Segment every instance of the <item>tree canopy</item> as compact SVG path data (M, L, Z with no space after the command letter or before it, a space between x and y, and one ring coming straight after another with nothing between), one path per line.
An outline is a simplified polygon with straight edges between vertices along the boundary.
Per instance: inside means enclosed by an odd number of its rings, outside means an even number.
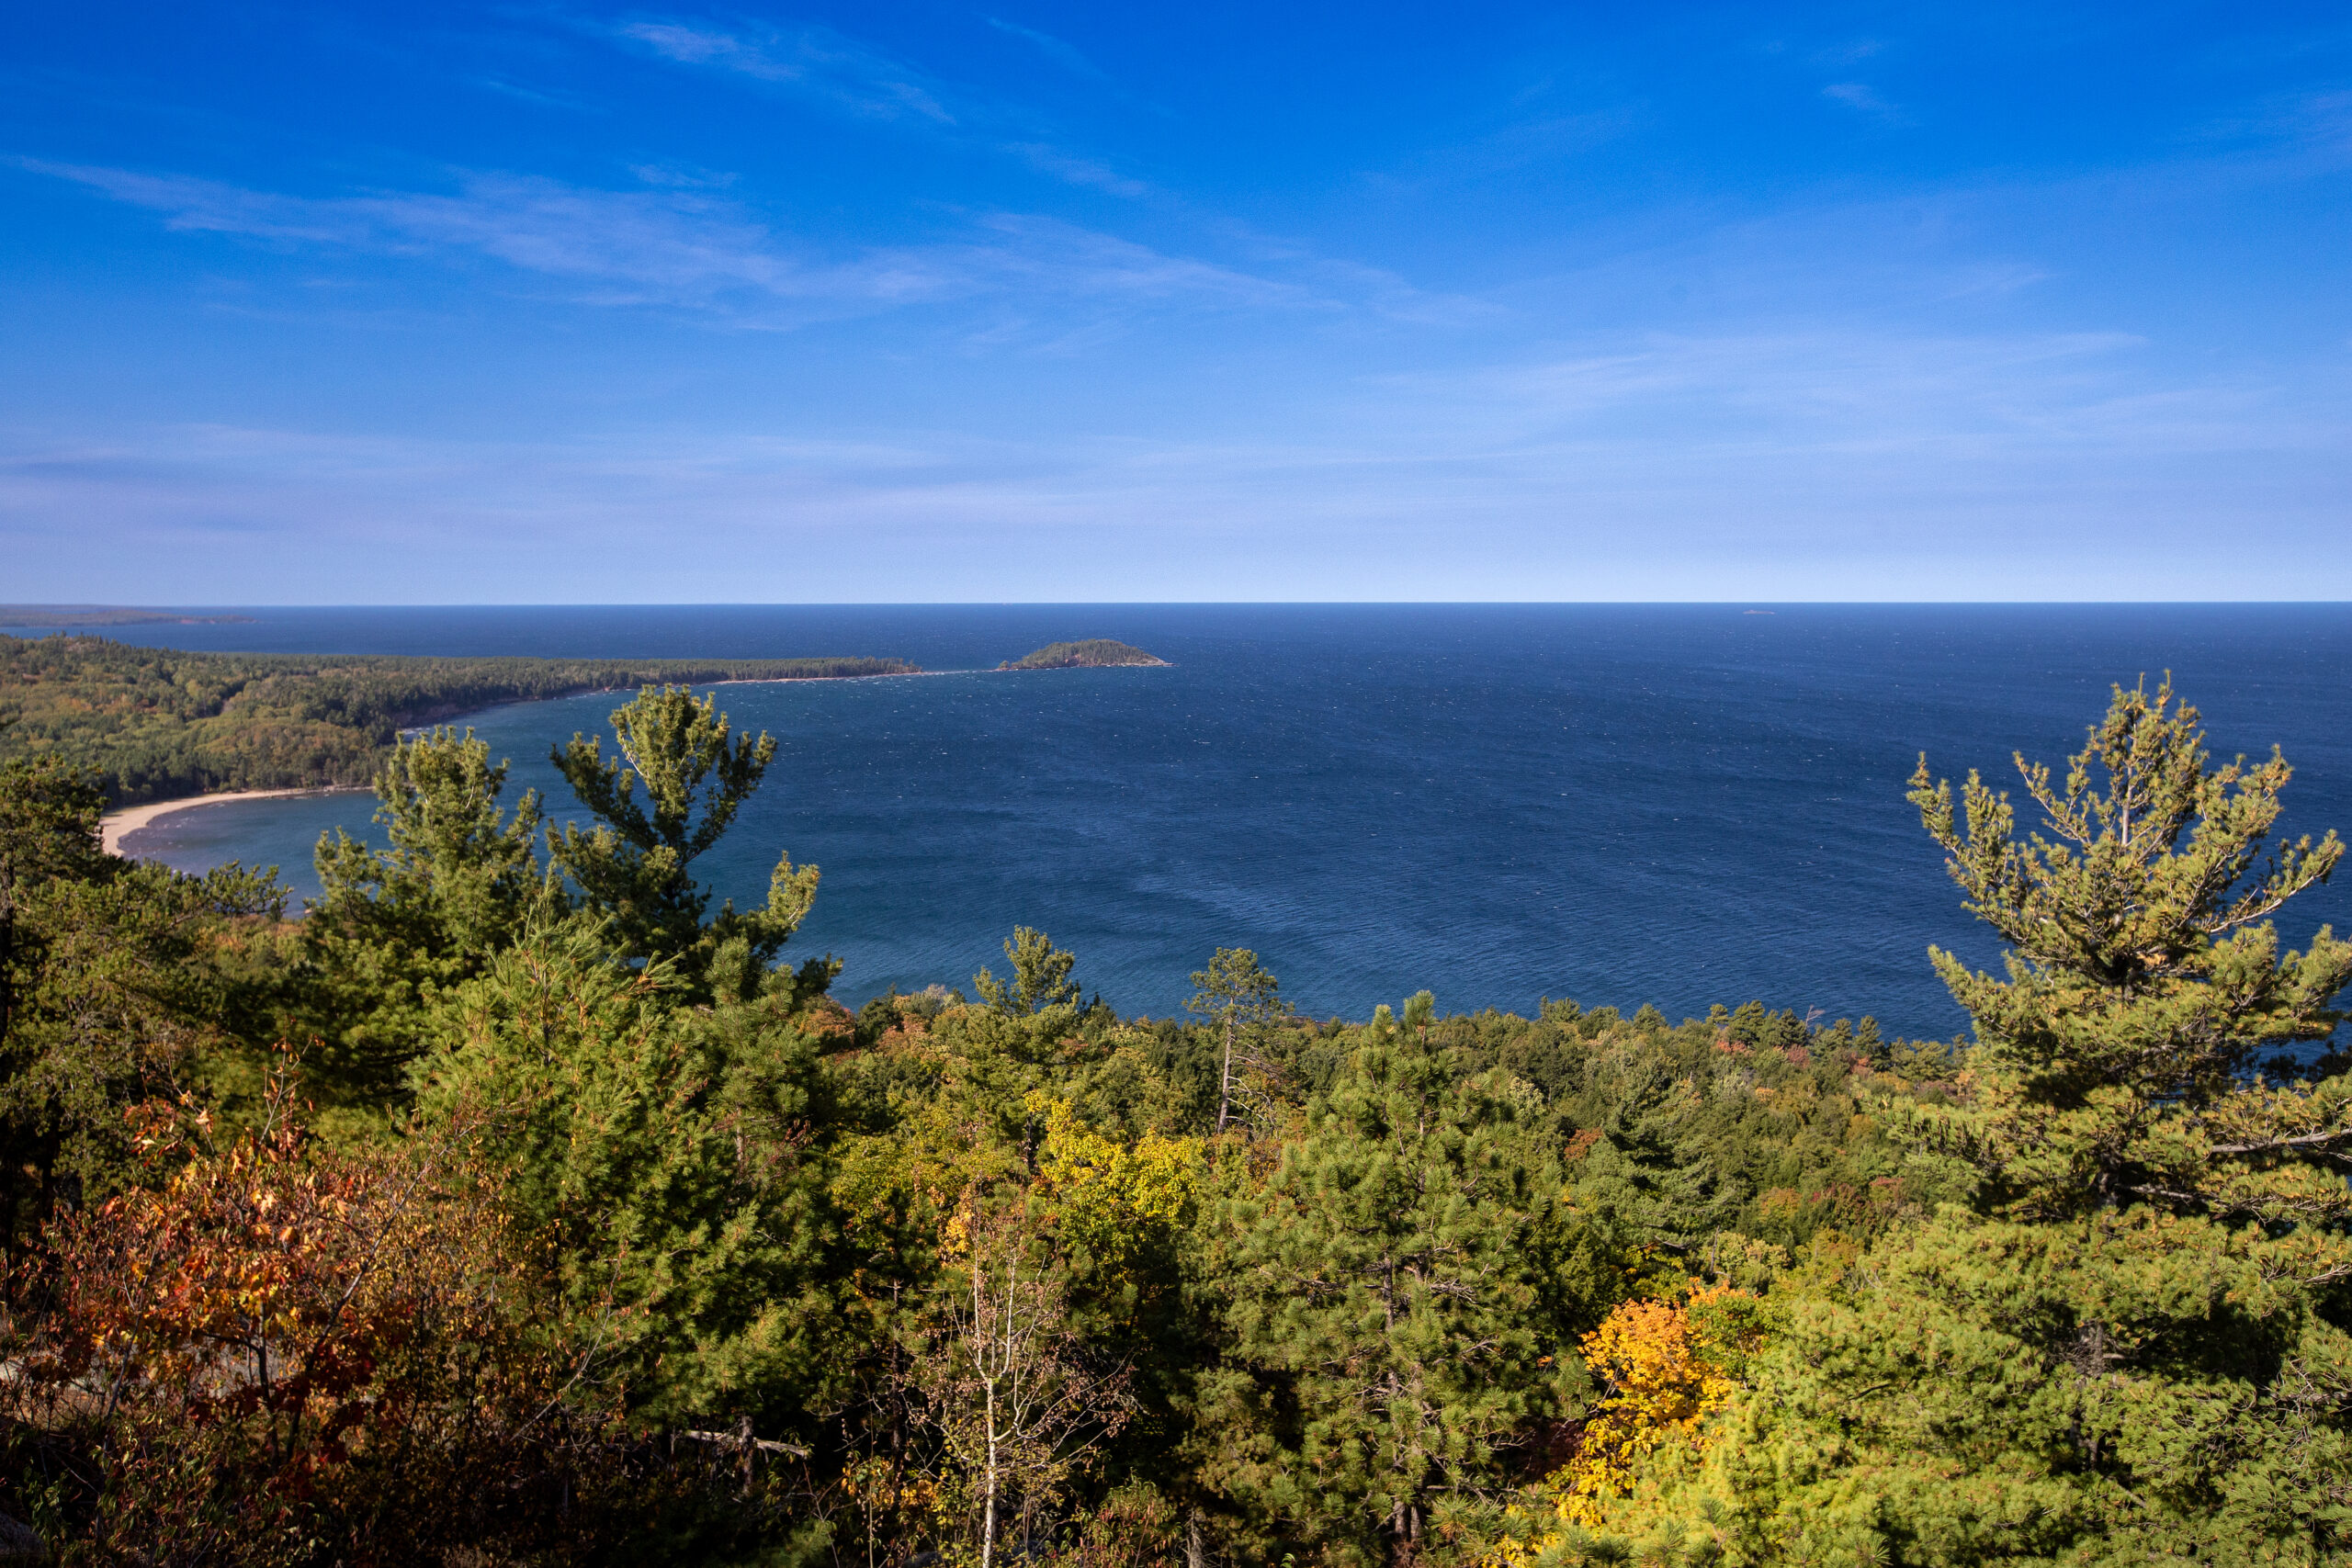
M2022 799L1919 770L1911 796L1964 898L2008 949L1999 976L1929 953L1974 1022L1970 1039L1915 1042L1752 1001L1674 1023L1648 1005L1446 1014L1426 989L1357 1021L1297 1017L1257 952L1216 947L1182 1018L1125 1017L1080 987L1080 958L1027 925L1002 942L1010 973L842 1006L829 955L786 956L819 886L780 847L766 903L739 911L694 875L723 837L767 832L754 792L791 789L794 752L676 685L649 685L554 757L590 819L555 825L476 737L444 728L390 740L376 761L377 833L321 841L321 897L299 915L276 882L232 866L198 878L105 854L96 831L106 786L62 754L0 764L0 1554L32 1538L86 1563L642 1562L1218 1568L1549 1568L1636 1562L1711 1565L2352 1562L2352 1061L2331 1050L2352 950L2325 930L2288 952L2273 921L2341 860L2335 838L2278 840L2285 761L2215 763L2170 688L2121 690L2064 772L2019 761Z

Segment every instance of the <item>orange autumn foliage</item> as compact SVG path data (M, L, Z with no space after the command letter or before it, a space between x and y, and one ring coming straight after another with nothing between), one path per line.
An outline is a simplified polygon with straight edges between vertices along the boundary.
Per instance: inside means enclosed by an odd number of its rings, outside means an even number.
M602 1432L561 1398L581 1370L562 1325L547 1321L533 1273L509 1236L489 1183L471 1179L462 1140L420 1141L396 1152L329 1151L304 1136L287 1077L278 1077L260 1131L216 1145L206 1122L155 1105L133 1112L154 1180L51 1224L45 1251L17 1280L1 1337L17 1374L0 1384L0 1426L9 1460L66 1479L57 1500L96 1562L368 1564L437 1560L450 1550L543 1549L578 1543L590 1517L579 1506L611 1452Z

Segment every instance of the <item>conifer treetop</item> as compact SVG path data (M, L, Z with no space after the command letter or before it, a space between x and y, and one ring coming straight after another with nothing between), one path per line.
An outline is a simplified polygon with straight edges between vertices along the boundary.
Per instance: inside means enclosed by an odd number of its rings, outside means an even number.
M1970 773L1956 814L1950 784L1931 781L1923 755L1910 795L1968 905L2008 942L2006 980L1973 971L1950 952L1929 949L1937 971L1976 1024L1973 1105L1938 1122L1926 1140L1991 1179L1985 1193L2040 1213L2148 1200L2186 1212L2313 1217L2348 1212L2341 1180L2310 1166L2352 1170L2352 1118L2338 1093L2279 1098L2247 1077L2262 1050L2328 1038L2346 1015L2334 1005L2352 976L2352 947L2323 926L2305 950L2281 953L2269 917L2297 894L2327 879L2344 854L2337 837L2272 841L2290 770L2282 757L2211 768L2196 709L2176 703L2168 678L2154 694L2115 686L2109 707L2058 785L2047 766L2015 761L2049 831L2019 838L2011 800Z

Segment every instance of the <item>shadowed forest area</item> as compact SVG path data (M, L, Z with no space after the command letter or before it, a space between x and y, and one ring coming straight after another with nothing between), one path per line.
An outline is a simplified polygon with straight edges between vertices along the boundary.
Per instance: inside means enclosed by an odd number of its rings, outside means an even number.
M1919 1043L1751 1002L1691 1020L1548 1000L1535 1016L1444 1014L1428 990L1354 1021L1295 1015L1268 954L1205 953L1182 1017L1125 1018L1085 989L1084 959L1025 927L1004 942L1004 968L845 1009L828 957L791 951L819 874L781 856L757 908L714 900L694 874L776 757L684 689L650 686L553 759L595 826L554 828L470 733L382 736L377 837L320 843L321 897L298 918L282 886L234 866L195 877L101 853L102 766L135 793L209 768L205 724L308 725L334 691L362 734L513 672L426 677L409 660L274 661L136 650L84 640L4 644L8 660L74 657L88 690L186 689L172 741L102 727L0 762L0 1552L93 1563L675 1563L1214 1565L2335 1562L2352 1559L2352 1061L2331 1051L2352 942L2280 953L2270 917L2337 866L2341 845L2273 840L2285 761L2216 763L2171 691L2120 690L2075 759L1998 791L1970 772L1956 793L1923 760L1910 796L1961 897L2009 948L1999 976L1927 954L1974 1022L1970 1041Z

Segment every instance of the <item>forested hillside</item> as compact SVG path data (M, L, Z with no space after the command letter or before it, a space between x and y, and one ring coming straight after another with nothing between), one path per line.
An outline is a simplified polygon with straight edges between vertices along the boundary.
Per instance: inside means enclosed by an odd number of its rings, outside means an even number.
M290 920L283 891L240 872L192 878L99 852L95 784L53 755L0 769L0 1186L8 1267L0 1359L0 1515L75 1561L111 1563L693 1563L1223 1565L2347 1562L2352 1557L2352 1089L2340 1055L2294 1067L2336 1028L2352 943L2279 953L2267 917L2336 865L2340 846L2270 842L2284 762L2213 768L2170 693L2121 692L2069 771L2023 776L2041 837L1972 773L1957 799L1922 766L1913 796L1966 902L2012 949L2005 978L1932 957L1976 1022L1971 1042L1914 1043L1751 1002L1692 1020L1549 1000L1533 1016L1444 1014L1428 991L1355 1021L1296 1017L1260 953L1205 953L1182 1017L1127 1018L1086 992L1083 956L1017 929L1000 972L844 1008L829 958L788 952L819 876L781 855L761 907L715 906L692 874L775 756L682 689L646 692L554 759L599 826L550 831L478 740L444 730L397 745L377 773L381 841L323 840L317 906Z
M842 677L909 672L916 666L890 659L846 658L742 660L592 660L222 654L141 648L91 637L0 637L0 759L49 755L97 772L110 804L123 804L232 789L366 784L400 730L498 704L653 683Z

